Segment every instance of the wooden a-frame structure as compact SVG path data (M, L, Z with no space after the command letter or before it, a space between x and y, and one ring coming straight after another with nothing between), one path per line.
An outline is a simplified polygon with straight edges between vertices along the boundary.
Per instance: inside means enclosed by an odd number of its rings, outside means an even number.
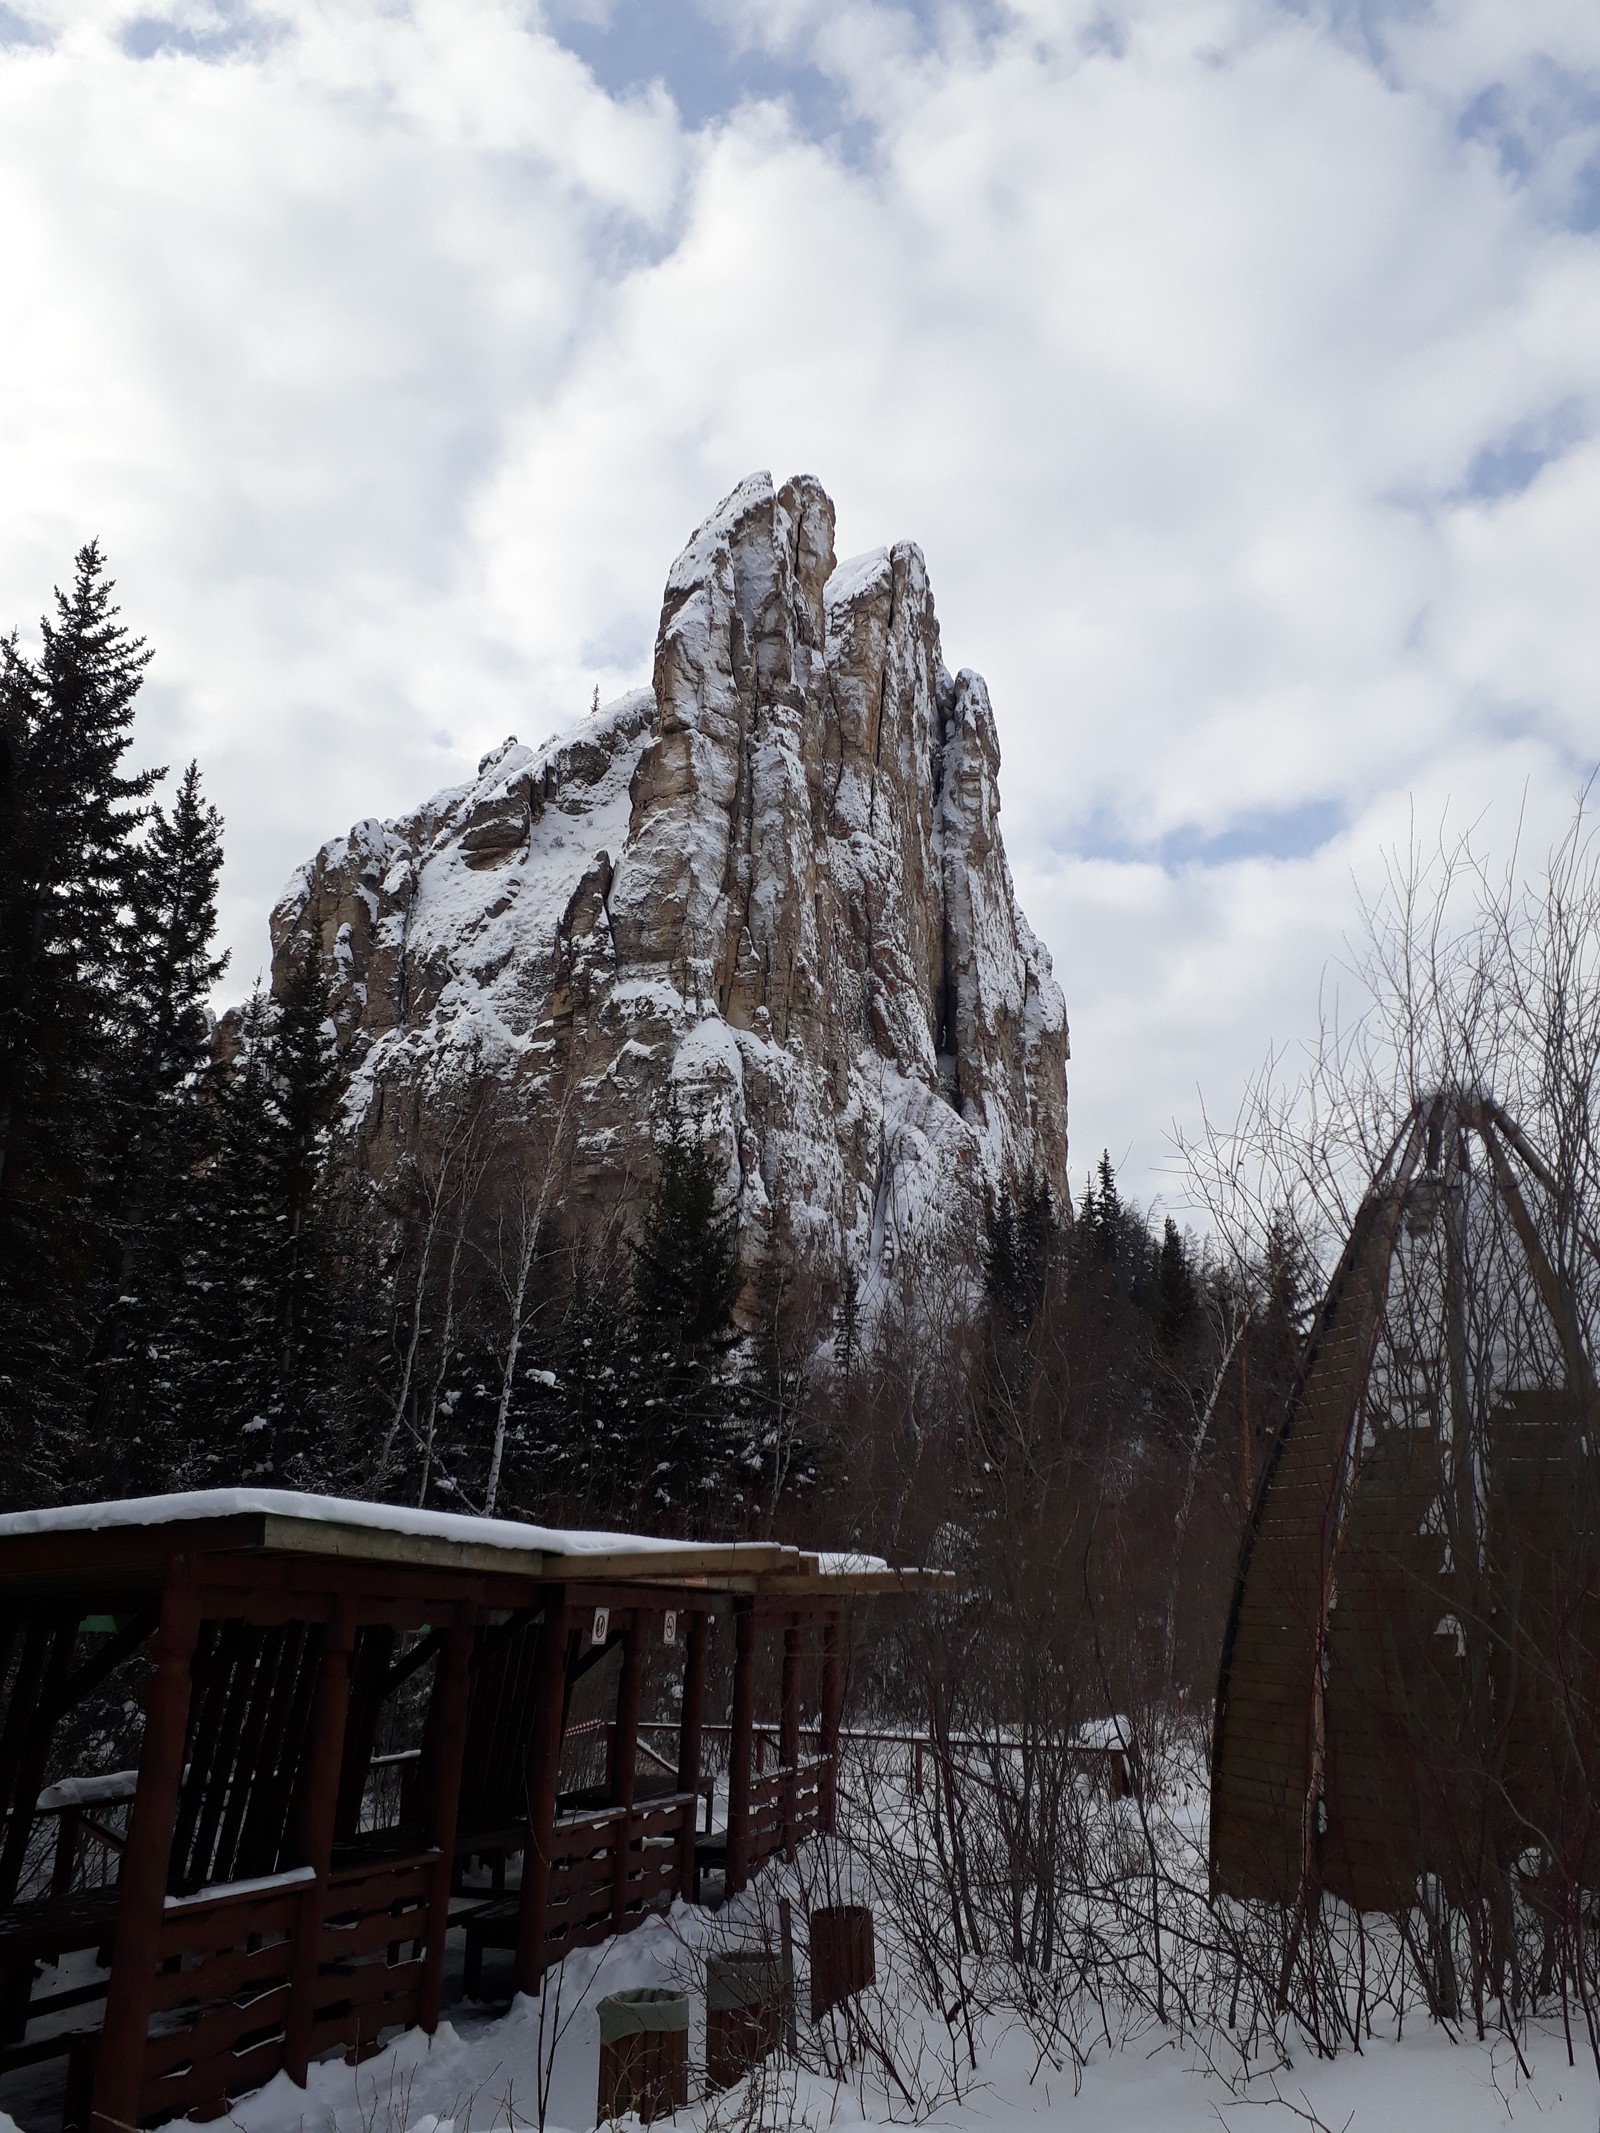
M1213 1890L1308 1911L1325 1891L1363 1910L1405 1912L1428 1876L1454 1898L1480 1892L1501 1903L1515 1876L1559 1872L1569 1885L1600 1886L1600 1409L1580 1318L1573 1263L1600 1255L1574 1224L1555 1177L1505 1110L1484 1095L1449 1090L1416 1105L1366 1194L1303 1346L1296 1382L1257 1490L1243 1542L1220 1668L1213 1734L1210 1858Z

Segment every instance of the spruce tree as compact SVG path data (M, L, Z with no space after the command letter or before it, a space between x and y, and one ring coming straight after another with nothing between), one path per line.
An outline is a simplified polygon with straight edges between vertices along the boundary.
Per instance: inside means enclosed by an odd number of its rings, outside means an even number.
M1014 1204L1008 1187L1002 1184L988 1228L984 1265L986 1290L990 1301L1013 1333L1027 1333L1044 1302L1059 1227L1052 1195L1046 1182L1035 1172L1030 1172L1019 1205Z
M182 1292L172 1331L175 1356L172 1407L173 1442L165 1448L174 1486L203 1486L269 1479L268 1437L273 1403L271 1258L277 1242L270 1006L258 986L241 1014L233 1056L217 1068L210 1089L212 1140L209 1158L195 1183L184 1251Z
M563 1306L549 1361L557 1382L549 1397L537 1400L531 1438L538 1451L523 1485L527 1501L537 1474L538 1506L545 1513L552 1502L566 1507L574 1516L607 1522L619 1515L632 1449L628 1394L632 1383L633 1329L628 1293L628 1269L590 1247L573 1248L564 1285Z
M215 1112L205 1090L211 1028L205 1000L228 960L213 954L222 855L221 818L204 800L197 766L190 762L169 813L156 804L133 874L120 968L120 996L129 1029L121 1058L107 1085L118 1131L108 1223L118 1270L96 1338L91 1377L90 1443L120 1471L111 1486L164 1486L170 1461L165 1438L175 1354L171 1321L179 1314L184 1251L193 1209L195 1175L208 1158Z
M123 996L133 1022L131 1099L138 1112L171 1100L191 1083L209 1056L210 1022L206 1004L211 989L227 968L228 957L212 955L217 923L217 901L223 856L221 816L205 801L197 763L189 762L169 813L158 803L151 808L149 832L136 855L121 972Z
M995 1209L988 1222L984 1263L985 1286L990 1302L1009 1320L1013 1317L1020 1287L1017 1221L1009 1186L1003 1182L997 1196Z
M12 638L0 645L0 1040L0 1296L4 1302L0 1374L0 1434L9 1494L54 1492L72 1469L82 1418L82 1379L100 1284L110 1279L104 1235L119 1122L111 1086L130 1029L118 984L144 802L161 772L123 773L136 699L151 654L120 625L99 548L92 542L78 553L72 590L41 623L42 652L34 663Z
M314 953L295 958L278 1001L268 1003L258 990L242 1016L236 1057L218 1074L215 1092L215 1152L198 1184L184 1272L183 1322L175 1340L182 1353L182 1464L189 1479L319 1486L339 1471L349 1430L345 1358L362 1350L358 1240L329 1184L327 1153L336 1080L323 979Z
M1196 1301L1196 1285L1192 1261L1187 1242L1171 1216L1165 1219L1157 1267L1155 1310L1157 1329L1162 1341L1171 1346L1180 1339L1192 1319Z
M274 1481L314 1475L319 1465L318 1436L327 1423L336 1365L335 1331L341 1302L336 1210L324 1192L328 1133L338 1084L324 977L315 953L307 948L292 961L274 1017L272 1055L274 1132L271 1141L277 1248L269 1257L273 1288L275 1384L268 1458Z
M1125 1214L1115 1173L1108 1151L1103 1150L1097 1168L1098 1191L1086 1192L1086 1208L1093 1208L1092 1229L1104 1258L1114 1260L1121 1256L1125 1241Z
M690 1126L675 1101L669 1107L656 1184L634 1252L632 1369L628 1394L640 1510L647 1515L695 1513L710 1505L736 1454L734 1418L742 1405L736 1372L725 1366L737 1339L732 1320L741 1287L735 1212L719 1205L716 1175L699 1119Z

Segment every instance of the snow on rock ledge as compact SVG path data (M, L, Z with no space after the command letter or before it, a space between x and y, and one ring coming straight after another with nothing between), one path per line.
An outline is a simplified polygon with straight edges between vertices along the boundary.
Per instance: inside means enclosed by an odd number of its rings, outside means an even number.
M716 1136L750 1274L772 1255L833 1280L850 1264L870 1283L973 1242L988 1196L1034 1170L1066 1193L1066 1013L1048 956L1017 907L999 829L998 740L984 683L946 670L923 555L907 542L834 566L834 508L816 480L746 479L694 535L668 574L651 688L626 696L536 753L511 741L480 763L478 777L396 823L363 822L304 867L272 915L275 980L307 937L325 961L347 1080L346 1117L365 1164L380 1174L398 1160L441 1087L470 1055L490 1064L559 1138L557 1209L575 1230L636 1206L654 1171L654 1141L670 1083Z

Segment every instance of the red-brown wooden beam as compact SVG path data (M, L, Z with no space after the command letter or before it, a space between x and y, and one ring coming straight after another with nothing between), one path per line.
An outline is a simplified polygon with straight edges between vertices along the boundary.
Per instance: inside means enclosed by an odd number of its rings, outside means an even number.
M837 1597L813 1598L806 1595L779 1591L755 1595L751 1603L759 1625L765 1628L793 1622L803 1624L827 1620L838 1606Z
M696 1812L694 1796L698 1793L701 1769L706 1661L709 1638L709 1617L697 1611L689 1622L679 1736L678 1791L691 1795L680 1847L680 1892L686 1900L693 1900L696 1892L695 1875Z
M612 1742L609 1790L614 1803L622 1810L618 1817L613 1866L612 1908L613 1930L621 1931L627 1895L627 1881L631 1859L631 1822L636 1782L643 1651L643 1621L638 1613L633 1614L624 1637Z
M607 1606L618 1616L631 1611L661 1614L667 1612L713 1612L720 1597L700 1589L618 1583L573 1584L568 1586L568 1605L572 1618L582 1625L596 1607Z
M299 1808L295 1847L300 1864L311 1866L317 1879L304 1888L296 1933L289 2006L285 2024L284 2067L294 2082L306 2085L312 2026L320 1973L320 1950L350 1690L350 1660L356 1625L354 1604L342 1599L324 1636L308 1748L308 1763Z
M111 1977L97 2057L92 2116L93 2133L124 2133L138 2121L147 2034L153 1999L190 1697L190 1663L198 1629L198 1606L183 1557L174 1561L162 1602L135 1795L121 1864Z
M835 1831L837 1816L837 1767L844 1689L840 1626L837 1612L825 1622L823 1630L823 1652L819 1723L819 1754L822 1766L819 1778L818 1822L820 1830L830 1834Z
M475 1609L467 1604L458 1609L436 1672L434 1694L438 1704L433 1840L438 1852L429 1899L422 1979L419 1994L419 2026L430 2035L438 2026L466 1733Z
M567 1623L565 1593L559 1586L548 1590L538 1640L533 1691L535 1703L527 1778L528 1825L520 1890L516 1974L517 1990L531 1995L538 1990L543 1971L567 1678Z
M750 1600L742 1598L734 1602L735 1652L729 1750L726 1870L726 1894L731 1897L744 1887L748 1871L752 1741L754 1720L754 1668L755 1622Z
M797 1623L791 1622L785 1627L781 1680L779 1740L779 1763L784 1773L784 1841L786 1858L794 1859L796 1845L795 1816L796 1771L799 1761L801 1669L800 1660L801 1631Z

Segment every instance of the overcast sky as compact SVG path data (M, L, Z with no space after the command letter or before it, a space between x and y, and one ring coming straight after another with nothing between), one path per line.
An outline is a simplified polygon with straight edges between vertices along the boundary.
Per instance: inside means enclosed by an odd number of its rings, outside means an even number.
M647 674L664 570L694 524L749 470L814 471L837 500L841 555L909 535L926 551L949 661L988 676L1003 742L1004 829L1022 901L1053 954L1072 1016L1074 1176L1106 1145L1144 1194L1160 1188L1171 1122L1226 1110L1265 1051L1314 1029L1321 976L1406 824L1482 819L1486 841L1545 843L1600 753L1600 7L1595 0L1036 0L896 5L867 0L262 0L260 5L0 0L0 624L30 626L87 535L105 543L128 618L157 649L140 723L147 758L199 761L228 823L225 925L236 995L264 963L267 910L294 865L356 818L406 810L510 733L532 742Z

